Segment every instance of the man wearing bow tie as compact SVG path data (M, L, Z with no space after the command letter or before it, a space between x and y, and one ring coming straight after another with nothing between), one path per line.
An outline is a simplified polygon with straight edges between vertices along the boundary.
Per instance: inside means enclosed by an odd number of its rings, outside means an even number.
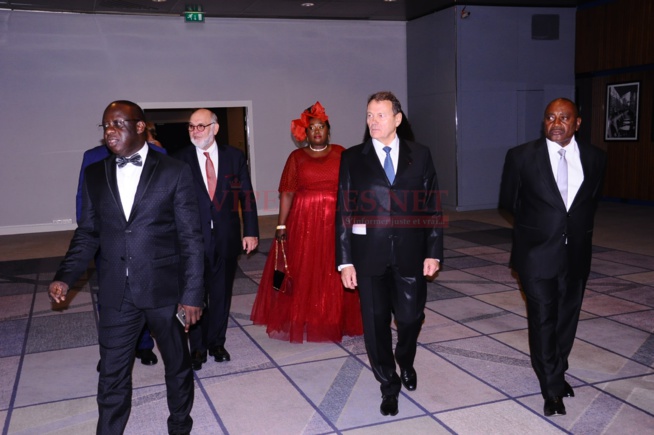
M103 144L95 147L84 152L83 159L80 171L76 196L76 219L78 223L81 219L82 201L82 190L84 179L84 174L87 167L92 164L103 160L112 154L107 146ZM136 358L140 359L142 364L150 366L157 364L158 360L156 355L153 351L154 347L154 341L146 324L136 348ZM166 154L166 150L162 147L156 145L151 142L147 142L151 149ZM98 361L97 370L99 373L101 361ZM96 263L96 272L99 276L100 272ZM98 312L101 308L98 304Z
M193 191L192 176L188 166L163 154L150 151L145 139L145 117L141 108L131 101L115 101L106 108L102 120L105 142L114 155L86 168L82 193L82 214L68 251L49 288L49 295L54 302L63 302L69 288L85 270L96 252L100 248L99 302L102 306L98 334L102 361L97 398L99 410L98 434L123 433L130 413L132 388L131 369L134 359L134 350L142 329L146 323L157 340L165 368L169 412L168 429L169 434L189 434L192 428L193 378L184 331L199 320L202 311L203 281L202 236L200 229L198 205ZM175 317L179 307L186 312L186 325L182 328Z

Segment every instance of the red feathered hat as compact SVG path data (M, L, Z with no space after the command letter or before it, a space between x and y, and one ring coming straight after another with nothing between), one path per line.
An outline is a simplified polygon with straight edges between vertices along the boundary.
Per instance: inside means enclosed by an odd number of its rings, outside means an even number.
M291 133L298 142L304 142L306 139L306 130L309 125L309 120L312 118L316 118L324 122L328 121L328 116L326 115L324 107L317 101L315 104L301 114L301 118L293 120L291 123Z

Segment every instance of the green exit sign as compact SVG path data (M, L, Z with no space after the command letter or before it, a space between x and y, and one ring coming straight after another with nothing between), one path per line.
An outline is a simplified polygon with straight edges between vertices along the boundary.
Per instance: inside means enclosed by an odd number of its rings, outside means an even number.
M189 5L187 4L184 12L185 16L185 22L204 22L204 13L203 9L201 5Z

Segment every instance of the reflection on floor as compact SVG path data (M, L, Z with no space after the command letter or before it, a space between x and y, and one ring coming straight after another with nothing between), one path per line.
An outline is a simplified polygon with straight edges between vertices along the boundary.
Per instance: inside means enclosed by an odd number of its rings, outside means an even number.
M413 392L401 391L398 416L384 418L379 412L380 392L368 365L362 338L347 338L340 344L292 344L268 339L263 327L253 326L248 318L271 239L263 240L257 254L240 260L226 347L232 355L232 362L218 364L210 360L196 376L193 434L359 434L396 433L401 434L651 433L654 421L654 252L643 253L642 243L631 249L596 235L593 266L567 379L577 395L565 400L568 415L551 418L542 417L542 398L529 362L524 301L508 266L511 230L491 216L475 213L458 213L446 229L446 264L436 280L430 284L426 316L416 360L419 387ZM65 308L53 310L44 292L61 257L34 258L0 262L0 426L3 434L89 434L95 431L98 346L96 334L95 277L91 270ZM151 367L135 364L133 407L126 434L165 434L167 413L162 363ZM603 217L614 213L621 219L613 224L629 232L634 228L615 210L625 206L609 205L602 207ZM654 210L647 210L650 226Z

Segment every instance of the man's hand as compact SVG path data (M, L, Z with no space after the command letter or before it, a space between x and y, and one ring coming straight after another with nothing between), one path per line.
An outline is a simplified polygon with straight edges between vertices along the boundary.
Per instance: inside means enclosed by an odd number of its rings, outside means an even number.
M423 269L423 275L427 277L433 277L435 274L440 268L440 263L438 260L431 258L427 258L424 260Z
M59 281L54 281L49 285L49 289L48 291L51 302L60 303L65 301L66 297L69 287L66 283Z
M256 237L244 237L242 241L243 249L244 250L246 254L248 254L254 250L258 245L258 238Z
M185 311L185 316L186 322L184 328L188 334L190 327L198 322L201 318L203 309L200 307L196 307L188 305L179 304L179 307Z
M354 266L345 266L341 271L341 279L344 286L346 288L354 290L356 288L357 284L356 272Z

